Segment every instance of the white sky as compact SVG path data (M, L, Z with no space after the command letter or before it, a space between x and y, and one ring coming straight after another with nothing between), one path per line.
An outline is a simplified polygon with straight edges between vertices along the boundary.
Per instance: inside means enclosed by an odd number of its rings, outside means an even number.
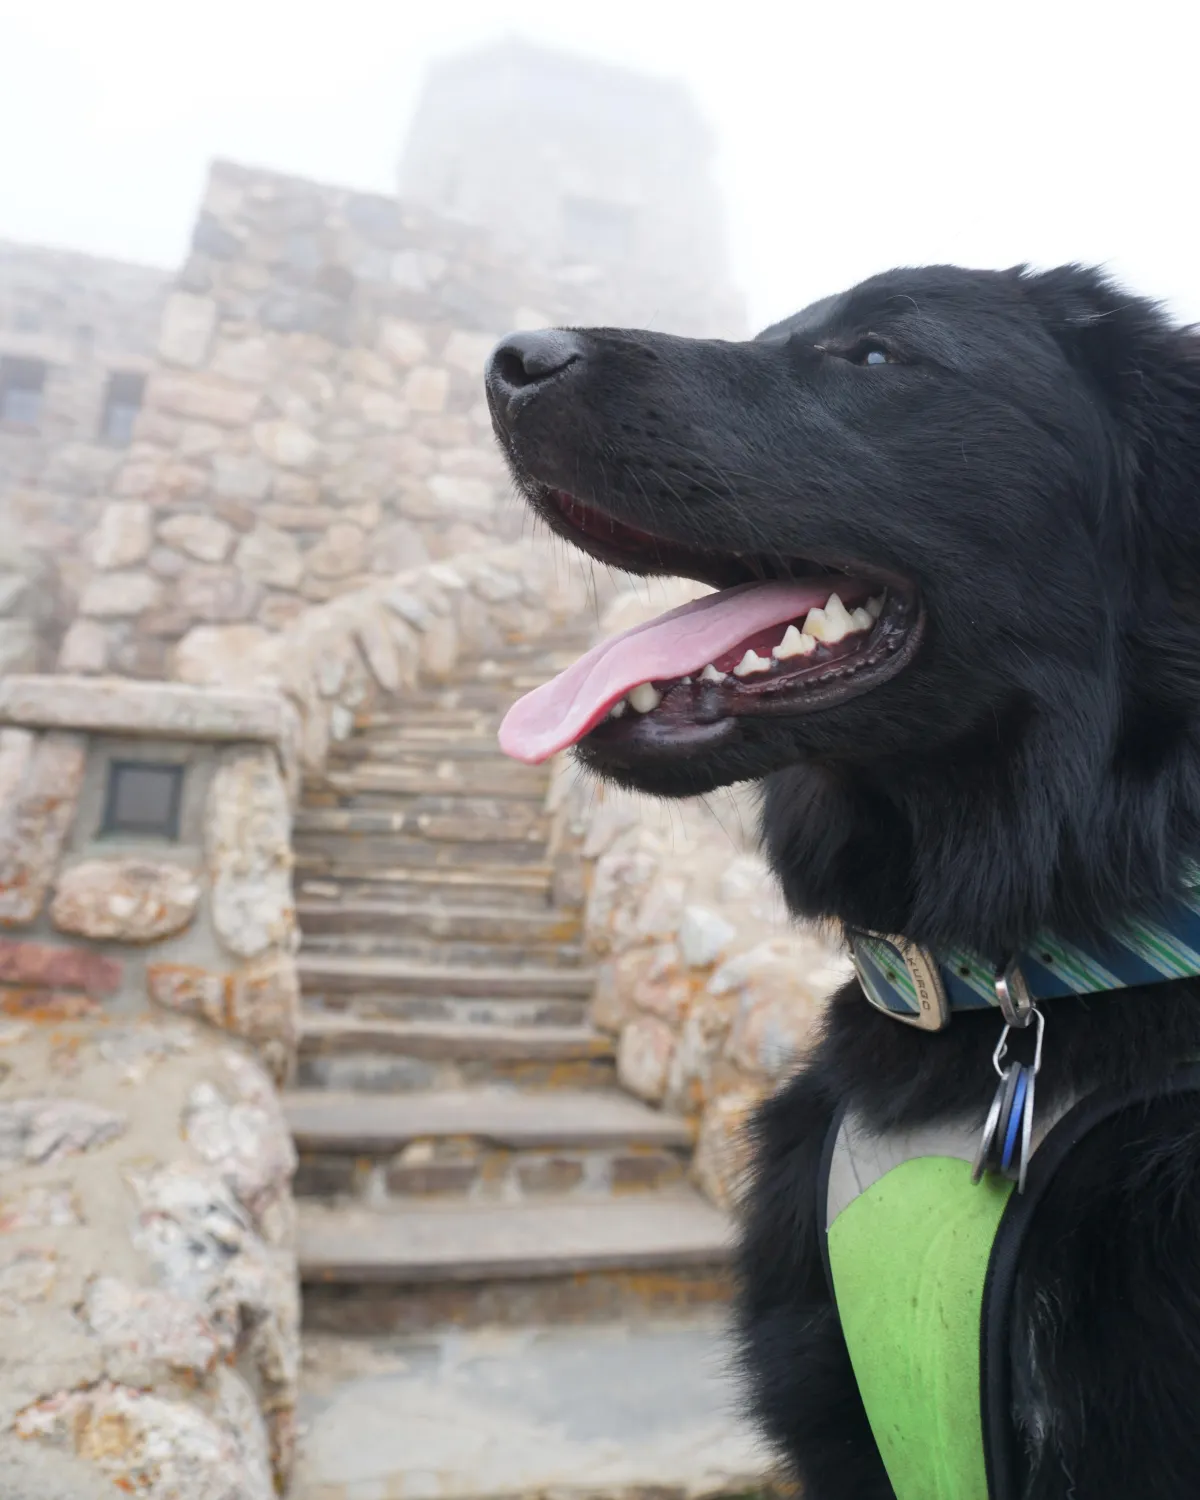
M224 0L0 0L0 237L78 248L171 267L182 257L209 158L217 155L361 188L391 191L394 162L425 63L432 56L509 32L687 80L720 139L719 171L730 212L735 271L759 324L890 265L936 261L991 265L1076 259L1105 262L1136 289L1166 299L1182 316L1200 319L1200 87L1200 9L1193 0L1143 0L1139 3L965 0L595 0Z

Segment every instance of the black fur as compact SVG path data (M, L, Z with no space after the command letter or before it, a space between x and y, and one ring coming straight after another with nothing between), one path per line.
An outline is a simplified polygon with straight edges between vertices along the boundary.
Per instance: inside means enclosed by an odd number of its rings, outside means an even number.
M755 554L760 571L786 573L788 558L867 566L914 581L924 604L926 630L912 665L890 681L823 711L740 724L738 738L703 755L641 763L588 742L580 753L598 772L664 795L687 795L736 780L763 780L765 844L793 912L1007 957L1045 926L1084 940L1131 913L1152 912L1177 886L1184 863L1200 855L1200 341L1090 269L1067 267L1044 274L930 268L884 274L741 345L681 340L630 331L586 331L572 369L497 422L516 475L547 515L544 486L555 486L664 541L640 569L674 571L684 548ZM1126 1112L1092 1135L1070 1159L1036 1216L1019 1267L1013 1337L1014 1412L1025 1500L1193 1500L1200 1492L1200 1114L1187 1098ZM822 1140L837 1105L847 1101L881 1125L979 1116L989 1094L995 1017L958 1016L941 1035L917 1034L873 1012L852 983L834 999L817 1052L758 1118L758 1164L740 1248L740 1327L754 1410L814 1500L883 1500L892 1494L866 1421L822 1273L815 1185ZM1049 1004L1041 1097L1161 1078L1180 1058L1200 1056L1200 982ZM864 368L854 357L868 334L898 361Z

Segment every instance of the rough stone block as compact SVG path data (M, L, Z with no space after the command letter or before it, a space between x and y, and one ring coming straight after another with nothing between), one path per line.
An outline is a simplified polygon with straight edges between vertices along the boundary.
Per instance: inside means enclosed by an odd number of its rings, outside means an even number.
M692 1171L700 1189L716 1204L729 1212L736 1208L745 1185L752 1160L752 1151L747 1128L764 1094L759 1089L741 1089L724 1095L710 1104L701 1121Z
M148 573L120 571L100 574L92 579L85 588L79 603L80 615L104 618L130 618L156 606L162 597L160 581Z
M734 925L708 908L692 904L685 908L678 931L678 942L683 961L692 968L709 967L718 960L738 935Z
M347 522L338 522L329 528L305 557L307 570L318 578L325 579L342 578L361 571L366 564L366 536L360 527Z
M675 1038L670 1028L658 1018L643 1015L636 1018L623 1029L618 1045L617 1070L619 1081L633 1093L653 1104L659 1102L665 1093Z
M208 365L211 372L219 377L252 387L264 387L275 373L276 363L272 348L265 338L252 336L243 338L219 338Z
M407 323L399 318L384 318L380 331L379 353L386 355L395 365L408 366L418 365L429 358L429 344L421 327L415 323Z
M261 398L259 390L232 385L205 374L176 374L158 371L147 383L146 404L184 418L208 422L223 427L242 427L252 421L258 409Z
M144 734L229 741L263 741L278 745L285 739L285 703L277 693L209 689L201 691L194 687L172 682L134 683L122 679L32 675L10 677L0 682L0 722L37 728L69 727L101 734Z
M320 443L305 428L294 422L286 420L257 422L253 429L254 442L258 448L271 462L286 468L304 470L312 467L320 452Z
M194 369L204 364L210 346L217 319L217 304L213 298L177 291L167 298L163 312L158 344L158 355L167 363Z
M444 411L449 391L449 373L438 367L426 365L416 365L411 370L403 385L403 396L412 411L427 414L437 414Z
M60 1391L25 1408L17 1414L14 1428L19 1437L63 1447L92 1462L119 1491L212 1500L274 1500L275 1493L261 1428L259 1450L255 1451L244 1435L206 1414L201 1407L105 1380L82 1390ZM236 1382L239 1378L231 1371L226 1374Z
M238 544L234 560L235 565L242 573L272 587L292 590L300 584L304 570L304 560L298 543L286 532L261 522Z
M152 514L149 504L142 501L114 501L105 506L91 541L91 556L94 566L102 571L126 568L143 560L150 550L153 539Z
M102 1106L81 1099L50 1097L32 1097L0 1101L0 1171L22 1166L47 1166L101 1146L123 1133L126 1127L126 1117Z
M557 1194L567 1193L582 1183L584 1172L583 1164L579 1159L561 1156L550 1156L516 1163L516 1176L522 1191L534 1195L546 1193Z
M217 497L252 503L263 500L270 490L272 475L269 466L258 456L227 453L217 453L213 459L213 488Z
M243 958L255 957L273 948L290 948L296 920L291 887L292 855L290 841L291 817L287 794L275 756L266 750L237 754L219 767L211 785L206 816L206 855L211 879L211 915L218 936L229 951Z
M123 977L123 964L118 960L86 948L78 948L0 937L0 983L49 989L77 990L92 996L101 997L119 990Z
M455 330L450 334L442 353L443 362L481 380L486 361L495 343L489 335L459 330Z
M196 874L180 864L130 859L94 859L69 867L60 875L51 907L51 918L59 930L100 941L150 943L184 930L190 923L200 902L201 888Z
M485 480L436 473L428 479L428 487L438 502L441 513L450 516L488 517L494 513L496 495L494 486Z
M220 563L227 557L233 542L233 531L227 523L208 513L185 513L168 517L159 523L158 534L161 540L201 562Z
M162 1008L193 1016L258 1045L277 1044L288 1054L294 1053L299 1011L299 989L294 960L288 955L278 955L236 971L215 970L196 965L158 963L149 965L146 974L149 997ZM278 1078L273 1052L266 1058Z
M64 841L74 818L86 761L86 742L82 735L53 732L43 735L31 750L23 773L0 812L0 924L12 926L30 923L37 917L58 866Z

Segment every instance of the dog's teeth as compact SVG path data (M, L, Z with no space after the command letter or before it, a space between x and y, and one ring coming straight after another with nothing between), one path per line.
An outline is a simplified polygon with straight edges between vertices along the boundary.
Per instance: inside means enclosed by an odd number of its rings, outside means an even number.
M630 706L637 712L643 714L648 713L657 707L661 701L662 696L651 683L642 683L631 690L627 696Z
M768 671L772 664L770 658L761 657L752 649L748 649L741 660L733 669L734 675L743 677Z
M852 632L855 628L851 617L841 600L839 594L833 593L829 598L824 607L826 633L824 639L829 643L840 641L847 634Z
M802 628L802 633L818 641L828 640L825 611L819 607L815 607L809 611Z
M705 667L700 675L701 682L709 682L720 683L725 681L727 674L720 672L714 665L710 664Z
M607 717L613 719L619 719L627 711L628 705L626 699L622 698L612 705L608 713Z
M854 629L858 631L865 631L870 629L874 622L874 618L865 607L858 607L852 611L850 616Z
M884 604L884 597L882 594L868 600L866 607L867 611L873 620L877 620L882 612Z
M692 676L685 676L679 680L680 685L691 685L693 681Z
M785 660L797 656L810 654L815 650L816 642L812 636L802 634L794 624L789 625L782 639L772 650L773 657L777 660Z

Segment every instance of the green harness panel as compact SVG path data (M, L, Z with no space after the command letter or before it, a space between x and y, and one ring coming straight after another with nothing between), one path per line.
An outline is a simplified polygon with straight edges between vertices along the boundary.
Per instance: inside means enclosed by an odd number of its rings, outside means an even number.
M989 1500L982 1431L980 1379L981 1313L985 1280L998 1228L1014 1184L990 1177L973 1187L969 1163L957 1156L923 1155L900 1162L857 1193L828 1225L828 1254L840 1320L873 1433L898 1500Z

